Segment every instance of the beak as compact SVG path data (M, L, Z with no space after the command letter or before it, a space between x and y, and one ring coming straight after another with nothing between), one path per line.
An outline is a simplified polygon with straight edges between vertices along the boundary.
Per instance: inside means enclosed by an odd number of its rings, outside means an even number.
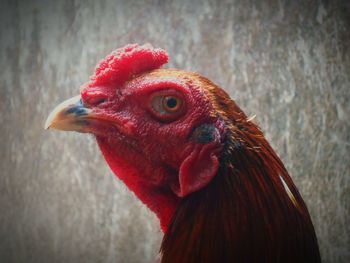
M63 102L56 107L49 115L45 123L45 129L53 128L59 130L67 131L88 132L87 127L92 116L92 110L88 108L84 107L80 95L78 95Z

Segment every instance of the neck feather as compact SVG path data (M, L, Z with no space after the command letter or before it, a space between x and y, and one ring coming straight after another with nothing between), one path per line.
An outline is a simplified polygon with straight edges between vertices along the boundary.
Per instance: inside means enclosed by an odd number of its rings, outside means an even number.
M207 187L184 198L179 204L169 227L166 232L161 246L162 262L296 262L321 262L314 229L307 208L282 163L265 139L261 136L259 140L259 149L252 148L237 142L231 133L227 140L219 171L217 175Z

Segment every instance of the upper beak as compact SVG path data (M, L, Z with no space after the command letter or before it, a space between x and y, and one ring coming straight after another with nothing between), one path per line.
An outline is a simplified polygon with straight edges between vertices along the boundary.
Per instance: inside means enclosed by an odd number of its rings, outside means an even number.
M45 129L53 128L54 129L68 131L87 132L87 127L89 123L89 120L92 116L92 110L88 108L84 107L80 95L78 95L63 102L57 106L49 115L45 123Z

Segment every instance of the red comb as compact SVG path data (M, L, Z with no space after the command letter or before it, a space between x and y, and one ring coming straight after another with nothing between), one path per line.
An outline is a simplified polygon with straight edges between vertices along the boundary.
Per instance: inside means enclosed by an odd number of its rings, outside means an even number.
M126 81L130 79L134 76L160 67L164 64L168 62L168 54L163 49L154 48L149 44L142 45L134 44L129 44L122 48L120 48L114 51L99 63L95 70L95 74L91 77L88 86L105 85L122 85Z

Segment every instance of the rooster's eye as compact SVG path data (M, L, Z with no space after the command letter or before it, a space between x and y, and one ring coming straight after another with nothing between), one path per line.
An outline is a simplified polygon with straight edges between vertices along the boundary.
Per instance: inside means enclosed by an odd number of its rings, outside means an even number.
M167 96L163 98L163 106L164 110L170 113L176 112L181 108L182 102L179 98L172 96Z
M172 95L168 95L164 96L158 96L153 98L152 102L152 106L154 110L158 113L163 114L173 114L177 113L182 110L183 104L183 100L180 98L176 96Z

